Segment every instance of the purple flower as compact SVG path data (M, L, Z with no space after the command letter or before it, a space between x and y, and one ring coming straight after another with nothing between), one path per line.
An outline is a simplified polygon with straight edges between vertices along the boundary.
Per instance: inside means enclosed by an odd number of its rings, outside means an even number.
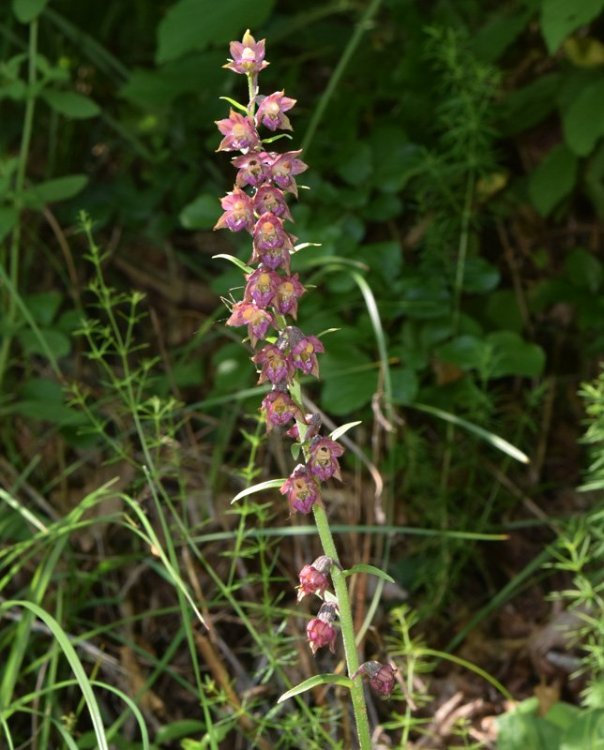
M259 187L253 199L254 209L259 216L266 213L271 213L282 219L292 221L292 217L286 202L283 192L277 188L270 185L264 185Z
M309 513L316 502L320 501L319 487L306 466L299 464L294 470L290 476L283 484L280 489L281 494L287 495L288 502L292 511L298 511L304 514Z
M291 348L292 360L295 367L305 374L311 374L319 378L319 369L316 354L324 352L324 348L320 340L314 336L304 336L300 330L290 326L288 329Z
M395 685L395 677L396 669L389 664L382 664L376 660L363 663L360 668L352 675L353 679L360 674L366 675L373 690L379 695L386 698L390 697Z
M299 416L299 409L286 391L279 388L276 388L265 396L261 405L261 410L265 415L267 426L267 431L270 431L273 426L282 426L295 419Z
M290 379L293 373L294 369L287 355L278 347L272 344L266 344L251 360L262 368L258 382L260 384L269 381L274 385L286 382Z
M222 66L239 74L256 74L268 66L268 62L264 61L265 51L265 40L256 41L248 29L243 36L242 42L232 41L229 46L231 57L228 64Z
M328 573L333 565L333 561L329 556L322 555L315 560L312 564L303 566L299 573L299 582L297 600L299 603L305 596L314 594L322 598L329 585Z
M305 440L310 440L318 433L321 427L321 418L319 414L306 414L303 421L308 426L305 435ZM285 434L295 440L299 441L300 437L299 434L298 425L294 424Z
M297 314L298 300L306 290L300 282L297 273L292 276L283 278L277 287L272 303L276 312L285 315L290 315L296 320Z
M261 98L256 115L256 123L259 127L261 123L266 127L272 131L279 129L293 130L288 118L284 113L292 108L296 104L296 100L285 96L283 91Z
M255 224L253 232L253 254L251 262L260 262L272 270L282 266L289 272L290 258L290 252L293 247L293 238L284 230L282 220L270 213L262 215Z
M246 116L231 110L228 118L216 121L215 122L220 132L225 136L219 145L217 151L246 151L259 145L259 137L253 122Z
M270 176L275 185L284 190L291 192L297 196L297 186L295 180L295 176L302 173L308 168L306 164L297 158L301 150L281 153L280 154L270 155L274 157L270 165Z
M255 346L258 340L264 338L270 326L273 322L273 316L265 310L258 308L255 304L245 301L241 301L234 304L229 318L225 324L229 326L240 326L247 325L248 329L248 333L252 346Z
M281 280L279 274L261 267L246 277L247 281L243 298L247 301L253 300L258 307L265 308L271 303Z
M236 177L236 186L243 187L249 185L253 187L257 187L270 178L270 172L269 165L273 161L266 152L254 152L233 158L232 163L238 170Z
M306 630L307 637L312 653L315 654L318 649L327 645L333 654L335 651L335 641L337 636L337 632L333 624L337 616L337 605L333 603L324 603L321 607L316 617L309 621Z
M308 464L311 471L319 480L324 481L334 476L341 481L340 467L337 459L344 453L344 449L336 442L327 437L317 437L312 440L310 447L310 453Z
M236 186L233 191L229 193L221 199L221 205L224 210L224 212L215 225L214 230L227 227L230 231L235 232L245 229L251 232L254 224L254 217L252 200L244 191Z

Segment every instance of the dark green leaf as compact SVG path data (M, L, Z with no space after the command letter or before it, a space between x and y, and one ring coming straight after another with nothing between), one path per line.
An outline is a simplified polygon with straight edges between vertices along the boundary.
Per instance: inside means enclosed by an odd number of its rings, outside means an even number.
M44 339L48 348L54 355L57 358L65 356L69 354L71 350L71 346L70 339L63 333L57 330L51 329L39 329L40 334ZM23 330L18 333L18 338L25 354L30 355L34 354L44 356L47 354L46 349L40 341L37 335L32 330Z
M468 257L464 270L463 285L463 291L474 293L484 293L492 290L498 285L500 277L499 270L493 265L484 259L479 257Z
M352 145L344 152L339 154L338 165L338 172L343 179L351 185L356 186L367 181L372 171L372 155L370 147L364 142L357 142Z
M29 23L37 18L47 4L48 0L13 0L13 10L16 17L22 23Z
M42 209L45 204L69 199L75 196L86 186L88 179L85 175L71 175L45 181L32 186L24 193L23 198L26 205L31 208Z
M541 28L549 51L552 55L568 36L581 26L587 24L598 16L604 8L604 0L542 0L541 13Z
M221 214L221 210L220 205L215 195L201 195L182 209L179 216L180 221L183 227L187 229L212 229Z
M96 116L101 112L100 107L92 100L88 97L75 92L65 91L56 91L50 89L42 91L42 97L52 109L65 116L76 119L84 119Z
M259 27L268 17L274 4L274 0L256 0L252 3L247 0L180 0L169 8L158 28L158 49L156 55L157 62L162 63L177 58L194 49L203 49L211 44L218 45L240 37L242 29Z
M471 335L461 335L441 346L436 349L436 353L439 358L444 361L455 365L463 370L476 369L482 369L489 357L489 352L483 340Z
M35 322L43 326L48 326L53 320L64 296L58 291L49 291L25 295L23 297L23 301Z
M489 334L486 339L486 343L492 348L491 360L488 373L491 378L503 377L511 375L529 377L538 377L543 371L545 363L545 354L540 346L523 341L516 333L509 331L500 331Z
M583 248L577 248L568 255L565 262L565 269L566 275L573 285L593 293L597 291L601 285L603 274L603 267L601 262L594 254Z
M575 185L578 165L576 156L562 143L551 150L545 158L538 166L529 178L529 194L534 205L541 215L546 216L566 197L570 194Z
M566 143L574 153L580 156L586 156L593 150L597 142L604 134L604 80L599 80L583 88L563 114L563 124Z
M0 242L12 231L18 220L19 216L17 211L11 207L1 206L0 209Z
M419 382L415 371L410 367L396 367L391 369L392 396L394 403L401 405L405 405L413 403L417 395L419 388Z

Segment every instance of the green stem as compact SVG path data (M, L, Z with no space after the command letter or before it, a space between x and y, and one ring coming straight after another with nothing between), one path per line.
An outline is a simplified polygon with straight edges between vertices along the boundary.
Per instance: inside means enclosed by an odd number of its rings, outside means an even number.
M32 134L36 95L37 49L38 23L35 19L29 26L28 66L28 83L22 135L15 182L15 190L14 207L18 217L12 236L9 260L9 277L13 290L18 291L19 273L19 255L21 236L21 223L20 214L23 204L23 193L31 139ZM17 310L16 294L9 292L7 312L5 326L5 334L0 347L0 390L6 372L12 339L12 329L15 323Z
M302 143L302 149L306 152L309 147L318 126L349 62L357 48L365 31L369 26L371 19L381 5L381 0L373 0L357 24L353 33L315 109L304 136Z
M359 659L355 636L352 614L345 576L341 569L338 555L324 506L316 504L313 508L314 518L324 553L334 561L331 573L335 593L338 602L339 616L348 673L349 678L360 668ZM372 746L363 686L361 674L352 679L351 697L357 729L360 750L371 750Z

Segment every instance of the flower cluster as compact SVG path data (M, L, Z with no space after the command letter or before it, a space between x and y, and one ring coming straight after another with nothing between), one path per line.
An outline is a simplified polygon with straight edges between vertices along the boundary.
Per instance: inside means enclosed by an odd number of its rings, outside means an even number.
M258 92L258 74L270 64L265 60L265 40L258 41L247 30L241 42L230 43L231 58L224 67L247 78L249 101L246 107L233 101L229 116L215 122L222 136L217 151L239 152L231 161L237 172L233 189L221 199L222 213L214 228L250 234L252 249L243 297L232 305L226 325L245 326L254 353L251 359L258 371L260 384L270 384L270 389L260 405L268 430L285 427L285 434L298 443L298 454L302 460L283 483L279 491L287 497L291 512L310 513L315 506L322 512L320 483L335 478L341 481L339 459L343 453L341 445L328 436L321 435L321 415L303 413L298 379L303 375L319 377L318 355L324 352L323 344L316 336L304 334L295 324L299 300L306 291L297 274L291 272L291 258L296 249L296 239L286 224L293 221L288 204L289 196L298 197L297 177L307 169L299 150L275 152L267 148L281 136L275 132L293 129L287 114L297 102L280 90L264 97ZM316 616L309 621L306 630L307 640L313 653L326 646L334 653L337 634L335 623L340 616L340 599L323 602ZM298 601L313 593L324 600L329 584L328 577L336 562L324 555L302 568L299 575ZM389 695L394 684L394 670L377 662L366 662L353 677L363 673L379 695ZM264 140L259 131L264 127L272 134ZM352 621L347 604L347 619Z
M265 128L272 132L293 129L287 114L297 102L282 91L263 96L258 93L258 75L267 65L264 39L258 42L247 30L241 42L230 43L231 58L225 68L247 77L250 99L247 107L234 103L228 117L215 123L223 137L217 151L241 152L231 160L237 171L234 188L220 200L223 211L214 228L247 233L251 236L252 250L250 263L254 270L247 274L243 299L233 304L227 326L246 326L248 338L255 351L252 360L259 372L259 384L270 383L271 389L260 405L268 428L287 427L286 434L300 442L305 462L297 466L281 488L292 512L309 513L315 503L320 502L320 483L332 478L341 479L339 461L344 449L336 442L319 434L321 424L318 415L305 415L292 392L292 385L302 375L319 376L318 355L324 352L323 343L314 335L305 335L294 323L297 317L299 300L306 291L297 274L291 272L291 257L295 250L296 239L286 226L292 219L286 196L299 194L295 178L307 169L298 150L278 153L269 150L258 129Z

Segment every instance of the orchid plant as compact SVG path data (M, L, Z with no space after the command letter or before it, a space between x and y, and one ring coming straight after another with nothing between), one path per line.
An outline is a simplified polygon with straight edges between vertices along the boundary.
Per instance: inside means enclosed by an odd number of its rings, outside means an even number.
M293 130L287 114L297 103L283 91L261 96L258 87L258 76L269 64L265 59L265 40L257 41L247 30L241 42L230 42L230 59L224 67L247 78L248 100L246 105L225 97L232 108L228 117L215 122L223 137L217 151L240 153L231 160L237 171L234 187L221 201L223 212L214 228L250 233L253 250L248 265L228 255L245 273L246 282L242 301L231 303L227 326L247 326L247 337L254 353L251 359L259 373L259 382L271 385L260 407L268 430L279 428L297 444L293 453L301 459L288 478L279 481L280 491L287 499L291 513L313 514L324 554L299 572L298 600L311 595L323 601L315 617L309 621L305 632L312 654L325 647L335 653L340 630L342 637L348 675L317 675L282 695L280 701L323 683L342 685L350 690L360 750L372 748L362 679L364 675L378 695L388 698L395 686L395 669L391 664L374 661L360 663L346 578L361 569L389 579L381 570L368 565L342 570L321 494L321 484L334 479L342 481L339 459L345 451L337 439L347 426L329 435L321 435L321 415L305 413L300 383L301 375L319 377L318 355L324 353L324 345L315 335L307 335L295 325L299 300L307 292L296 273L291 272L291 256L301 248L285 224L292 221L287 196L298 197L297 177L307 169L299 150L276 152L266 149L285 135L277 132ZM261 127L276 134L263 139L259 133Z

